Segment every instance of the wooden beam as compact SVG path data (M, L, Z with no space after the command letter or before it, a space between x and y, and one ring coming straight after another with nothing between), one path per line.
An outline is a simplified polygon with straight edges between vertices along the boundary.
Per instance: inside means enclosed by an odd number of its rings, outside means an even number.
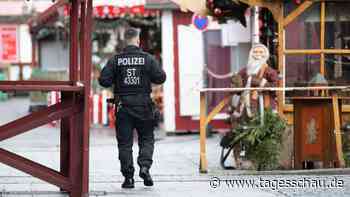
M70 115L74 114L78 112L78 106L72 103L67 102L63 103L59 103L42 110L35 112L16 120L6 124L0 127L0 141L10 138L23 133L51 122Z
M229 103L231 98L232 98L232 95L228 95L221 101L220 102L216 107L215 105L215 107L209 114L206 119L205 124L208 125L213 118L220 112L223 108L224 107Z
M332 99L333 106L333 110L334 116L333 114L334 120L334 128L336 144L337 155L339 162L340 167L345 167L345 163L343 155L342 144L341 127L340 120L341 116L339 110L339 100L338 96L333 96Z
M350 105L342 105L342 112L345 113L350 113Z
M324 52L326 54L350 54L350 50L348 49L325 49Z
M291 55L296 54L294 55L302 54L317 55L317 54L321 55L322 53L327 54L350 54L350 50L346 49L323 49L325 50L319 49L286 49L284 52L284 54Z
M283 7L283 2L267 2L264 0L238 0L240 1L247 4L251 6L255 6L264 7L268 9L269 9L273 16L275 20L275 21L279 21L279 16L282 11Z
M279 91L298 91L317 90L337 90L348 91L350 90L350 86L313 86L309 87L263 87L243 88L206 88L200 89L200 92L227 92L225 93L234 92L242 92L247 90L252 91L278 92ZM345 98L347 97L343 97L341 98Z
M321 54L322 52L322 50L320 49L286 49L284 52L284 54L289 55L305 55L303 54L314 55Z
M81 92L83 89L83 87L81 86L61 85L44 85L46 84L38 85L1 85L0 83L0 91L41 91L62 91Z
M5 164L9 166L17 169L38 178L47 182L55 185L59 187L63 188L67 191L71 190L72 188L71 181L70 183L69 179L58 172L52 169L46 167L40 164L34 162L23 157L10 152L0 148L0 161Z
M208 168L208 164L206 154L206 131L207 127L206 123L207 115L207 110L206 112L207 105L205 92L200 92L200 168L200 172L203 173L207 173L208 171L207 166Z
M46 86L53 85L51 86L58 85L73 85L73 83L69 81L48 81L32 80L14 81L10 81L6 80L4 81L0 81L0 85L48 85Z
M283 109L284 113L292 113L294 110L294 108L292 104L286 104ZM342 113L350 113L350 105L342 105Z
M283 22L283 26L285 27L299 16L313 4L313 2L309 0L305 1L293 11L286 17L284 18Z
M91 83L92 61L92 45L91 41L93 22L93 0L85 0L86 7L85 20L86 25L84 31L86 35L84 37L84 42L89 44L85 44L85 57L84 74L85 72L84 81L85 88L84 91L84 104L83 119L84 125L80 125L82 126L82 180L83 178L82 185L82 190L83 194L88 195L89 189L89 147L90 125L90 115L91 115L89 110L91 105L89 100L91 92Z
M321 2L321 10L320 23L321 21L320 30L320 46L321 50L324 50L325 48L325 17L326 7L325 2ZM321 53L320 62L320 71L321 75L325 76L325 56L324 52Z
M284 12L282 8L280 14L279 12L278 21L278 55L278 71L280 76L281 76L278 81L278 87L282 87L282 89L285 85L285 79L284 75L285 71L284 59L285 59L283 51L285 50L285 46L284 29L283 25L284 21ZM283 117L284 113L283 114L284 96L285 92L277 92L277 109L280 116Z

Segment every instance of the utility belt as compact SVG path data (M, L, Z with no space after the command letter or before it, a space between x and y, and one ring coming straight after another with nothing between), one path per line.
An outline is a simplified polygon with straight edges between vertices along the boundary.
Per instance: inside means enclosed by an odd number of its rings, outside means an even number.
M121 101L124 100L119 97L121 96L117 96L114 98L109 98L105 101L110 104L114 104L118 106L121 105L130 107L143 106L149 106L153 104L153 102L150 97L149 99L146 95L144 98L139 98L143 100L148 100L143 103L130 103ZM132 95L127 95L130 96Z
M153 120L155 125L157 125L161 118L161 115L159 110L155 103L151 100L148 102L147 102L140 104L130 104L124 103L119 99L121 98L118 97L114 98L109 98L107 99L107 103L116 105L116 110L118 110L122 107L148 107L151 109L152 117Z
M108 98L107 101L107 103L112 104L114 104L118 106L120 105L125 106L131 107L142 106L150 106L148 105L152 104L152 102L148 103L140 104L129 104L123 103L117 99L115 98Z

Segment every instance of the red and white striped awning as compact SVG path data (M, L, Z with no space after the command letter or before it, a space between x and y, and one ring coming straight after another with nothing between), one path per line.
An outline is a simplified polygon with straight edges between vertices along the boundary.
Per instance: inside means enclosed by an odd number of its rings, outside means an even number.
M145 4L146 0L93 0L93 13L95 18L113 18L122 17L126 15L133 16L143 16L141 17L155 16L159 15L159 10L145 9ZM50 20L56 20L57 16L64 16L68 17L70 13L70 7L66 0L58 0L58 1L39 15L38 17L32 17L28 22L32 32L32 28L41 26L46 23Z
M156 16L158 12L159 11L145 9L144 5L145 5L146 1L144 0L94 0L93 3L93 12L95 17L98 18L109 18L122 17L126 15L134 16L138 15L147 17L148 16Z

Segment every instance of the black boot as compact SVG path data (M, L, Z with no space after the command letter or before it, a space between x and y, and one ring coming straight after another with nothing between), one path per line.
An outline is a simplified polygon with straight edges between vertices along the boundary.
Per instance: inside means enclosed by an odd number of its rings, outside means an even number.
M134 184L134 179L132 178L125 178L125 179L121 187L124 188L134 188L135 187Z
M151 176L149 172L148 168L142 167L140 170L139 176L144 180L144 185L147 186L153 186L153 184L154 184Z

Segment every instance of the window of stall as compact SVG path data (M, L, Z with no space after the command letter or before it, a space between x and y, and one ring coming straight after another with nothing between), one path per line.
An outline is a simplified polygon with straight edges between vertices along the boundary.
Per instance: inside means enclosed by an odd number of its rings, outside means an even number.
M347 11L350 10L350 2L345 1L341 2L337 1L321 1L317 2L305 1L300 4L290 1L289 3L285 3L283 11L284 15L280 32L283 37L280 58L282 58L281 65L279 70L282 75L282 85L285 87L305 87L310 86L310 82L316 75L321 76L327 81L329 86L339 86L350 83L350 16ZM279 101L284 103L284 110L291 110L291 98L294 96L308 96L307 94L298 92L285 92Z

